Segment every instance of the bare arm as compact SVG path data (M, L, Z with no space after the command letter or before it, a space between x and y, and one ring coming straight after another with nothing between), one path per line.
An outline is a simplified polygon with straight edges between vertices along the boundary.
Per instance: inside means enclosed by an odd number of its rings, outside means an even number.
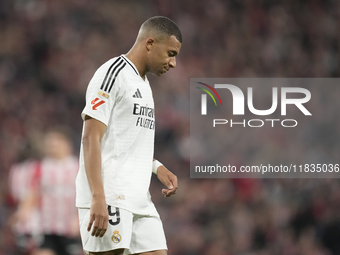
M108 212L106 204L103 183L101 173L101 151L100 142L106 130L106 125L99 121L88 116L85 116L85 123L84 132L82 140L83 146L84 158L85 170L89 184L92 194L92 201L90 211L90 221L87 230L90 231L93 224L91 235L98 237L98 236L102 237L105 233L107 229L108 225Z

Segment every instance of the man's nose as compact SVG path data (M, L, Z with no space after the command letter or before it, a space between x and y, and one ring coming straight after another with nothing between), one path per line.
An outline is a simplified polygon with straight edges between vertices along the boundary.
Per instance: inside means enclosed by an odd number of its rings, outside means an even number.
M176 58L174 57L173 56L170 60L169 65L171 68L175 68L176 66Z

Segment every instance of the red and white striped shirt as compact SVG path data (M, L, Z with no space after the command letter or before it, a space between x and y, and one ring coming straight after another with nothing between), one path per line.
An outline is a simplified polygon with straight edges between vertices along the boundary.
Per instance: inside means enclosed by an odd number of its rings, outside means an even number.
M33 180L35 175L38 170L40 164L36 161L29 160L24 162L13 165L10 170L9 175L9 185L10 193L15 202L19 205L25 198L26 200L27 195L32 188ZM31 214L26 216L27 220L22 222L19 222L14 225L14 231L19 234L36 234L40 232L40 220L38 206L29 213Z
M61 160L49 158L44 158L41 162L40 171L36 172L36 177L40 198L40 212L41 229L44 234L73 235L74 231L74 223L78 215L77 209L75 206L75 196L76 198L75 181L79 166L79 162L77 158L73 156L71 156Z

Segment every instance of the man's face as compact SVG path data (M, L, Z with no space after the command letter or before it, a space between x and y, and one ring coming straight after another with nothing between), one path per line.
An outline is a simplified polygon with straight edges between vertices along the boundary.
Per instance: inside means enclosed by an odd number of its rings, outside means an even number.
M62 135L56 132L51 132L47 134L46 135L44 141L45 148L45 152L46 156L57 159L61 159L71 154L71 145L69 141Z
M181 46L181 44L173 34L171 37L164 39L160 41L156 41L150 48L147 65L148 71L157 76L161 75L168 71L171 68L176 68L176 57L179 53Z

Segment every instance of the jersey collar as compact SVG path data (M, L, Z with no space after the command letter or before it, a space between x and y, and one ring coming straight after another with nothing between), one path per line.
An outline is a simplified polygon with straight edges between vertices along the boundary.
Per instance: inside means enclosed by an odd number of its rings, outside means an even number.
M121 55L123 59L127 62L138 76L140 76L140 75L137 69L133 63L127 58L125 54L123 54Z

